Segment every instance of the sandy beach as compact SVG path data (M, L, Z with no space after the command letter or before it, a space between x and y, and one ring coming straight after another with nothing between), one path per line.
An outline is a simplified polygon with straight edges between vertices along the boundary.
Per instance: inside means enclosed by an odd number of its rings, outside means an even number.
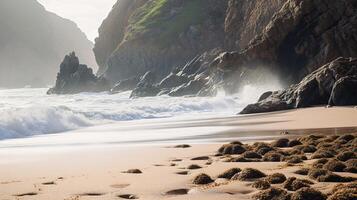
M314 134L328 135L357 133L357 108L324 108L320 107L304 109L256 115L236 116L188 120L144 120L140 122L125 122L82 129L62 134L44 135L37 137L21 139L5 140L0 142L0 199L62 199L146 199L150 200L165 199L250 199L260 191L252 186L254 181L229 180L216 177L221 173L232 168L255 168L267 175L279 172L287 177L308 178L294 173L298 169L310 166L317 159L310 159L311 154L306 153L308 160L289 166L284 162L255 161L247 162L227 162L227 158L237 157L226 155L216 155L219 148L225 143L238 140L249 146L258 141L270 142L281 137L294 138ZM337 183L333 182L321 182L314 180L312 187L328 194ZM216 181L207 185L201 185L193 184L193 178L204 172ZM357 174L346 172L336 172L336 174L348 177L357 178ZM124 173L130 169L139 169L141 173ZM173 148L180 144L188 144L190 148ZM198 165L200 169L187 169L192 164ZM281 135L283 131L288 131L289 135ZM288 150L292 147L279 149Z

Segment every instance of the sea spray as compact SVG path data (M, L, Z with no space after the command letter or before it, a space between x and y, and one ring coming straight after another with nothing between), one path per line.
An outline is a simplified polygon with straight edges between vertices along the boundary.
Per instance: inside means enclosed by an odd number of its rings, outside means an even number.
M105 92L101 93L83 93L75 95L58 95L50 96L45 94L46 89L38 89L24 88L26 89L0 90L0 139L16 138L53 133L59 133L85 127L121 121L138 120L160 118L180 117L189 119L193 116L198 115L203 117L212 115L216 116L221 115L234 115L243 105L239 104L238 99L233 97L224 95L215 97L170 97L166 96L131 99L129 98L130 92L126 92L112 95Z

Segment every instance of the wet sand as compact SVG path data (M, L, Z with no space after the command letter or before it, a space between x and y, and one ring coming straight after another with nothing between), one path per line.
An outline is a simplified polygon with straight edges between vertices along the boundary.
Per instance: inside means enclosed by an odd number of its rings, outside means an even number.
M305 177L292 173L303 165L309 166L314 160L306 161L302 164L286 168L286 163L280 162L224 162L223 158L215 157L218 148L226 141L240 140L249 144L255 141L270 141L279 137L295 137L312 133L319 133L324 135L352 133L356 132L357 122L357 108L312 108L294 111L272 113L268 114L219 118L174 121L160 120L155 122L151 121L144 121L138 124L126 123L97 127L61 134L0 142L0 199L126 199L135 198L144 199L249 199L258 191L251 186L252 182L217 180L217 175L230 168L237 167L242 169L253 166L267 174L278 172L282 173L289 177ZM213 184L206 186L197 186L192 184L193 177L201 173L206 173L214 178L218 184ZM325 192L330 190L336 183L316 183L313 187ZM208 156L213 164L207 165L207 160L190 160L199 156ZM135 133L142 131L147 135L138 135L139 138L129 137L135 127ZM142 174L122 173L129 169L140 169ZM189 143L190 148L171 148L177 144ZM192 170L186 169L190 164L197 164L203 168ZM165 137L154 135L158 132L162 133L170 132L169 136ZM338 174L356 177L354 174L342 172ZM279 135L284 131L288 131L289 135L285 136ZM164 194L173 190L174 195ZM172 138L176 131L179 136ZM98 137L103 130L102 137ZM124 137L119 137L123 133Z

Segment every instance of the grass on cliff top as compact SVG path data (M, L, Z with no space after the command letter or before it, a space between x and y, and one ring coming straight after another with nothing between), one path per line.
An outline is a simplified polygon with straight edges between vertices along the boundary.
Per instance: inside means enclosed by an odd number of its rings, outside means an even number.
M135 12L129 21L130 23L130 28L126 36L127 41L128 40L136 38L138 34L144 34L150 31L154 31L158 35L159 41L162 46L165 46L174 39L181 33L185 31L192 25L196 25L201 23L205 19L206 15L204 9L204 0L194 0L184 1L182 8L175 10L178 12L172 15L172 12L175 12L170 4L170 0L152 0L145 4Z

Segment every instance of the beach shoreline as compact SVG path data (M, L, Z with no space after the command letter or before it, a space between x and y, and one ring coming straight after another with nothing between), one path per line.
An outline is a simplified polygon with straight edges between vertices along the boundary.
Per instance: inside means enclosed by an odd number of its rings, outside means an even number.
M281 162L223 162L221 158L214 156L221 145L229 141L238 140L248 144L258 141L269 142L281 137L293 138L314 133L326 135L356 133L357 122L352 118L357 116L357 108L321 108L321 107L258 115L252 115L178 122L165 124L161 121L155 125L146 123L136 124L139 132L145 129L155 132L159 130L164 132L170 130L173 134L183 127L190 127L189 131L210 130L206 127L214 127L212 133L206 134L196 134L193 139L189 134L183 135L182 139L172 140L159 138L147 139L138 142L126 140L123 144L111 135L105 135L106 128L102 126L79 130L73 132L0 142L0 199L120 199L120 195L132 194L140 199L248 199L258 191L251 187L252 182L229 182L222 184L217 180L219 184L215 186L196 186L192 184L193 177L201 173L206 173L213 177L232 167L247 168L252 166L269 174L280 172L289 177L304 177L292 173L302 165L286 168ZM81 137L88 129L98 134L103 129L103 136L108 138L98 141L96 137ZM325 192L329 190L336 184L316 183L316 187ZM187 190L188 194L182 195L165 195L166 192L178 189ZM140 169L143 174L136 174L122 173L129 169ZM192 160L192 158L206 156L213 162L207 165L208 160ZM193 163L203 168L188 171L187 167ZM172 148L179 144L189 144L191 148ZM120 132L120 125L110 127L112 132ZM58 140L57 142L43 143L45 139ZM313 160L307 160L304 165L312 164ZM81 145L79 141L86 138L86 142ZM280 135L286 130L289 135ZM298 124L301 129L295 129ZM117 142L109 143L112 139ZM353 174L348 176L357 177ZM76 136L71 137L71 133Z

